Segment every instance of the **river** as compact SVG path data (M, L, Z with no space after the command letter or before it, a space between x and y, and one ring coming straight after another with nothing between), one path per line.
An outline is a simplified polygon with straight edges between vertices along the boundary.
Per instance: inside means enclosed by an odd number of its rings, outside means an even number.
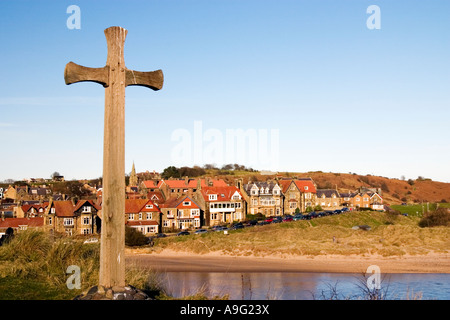
M167 272L159 274L159 278L167 293L177 298L199 292L203 292L209 297L228 295L230 300L287 300L338 299L360 299L365 295L362 288L366 288L367 279L361 274L337 273L309 273L305 272L299 273L275 272L241 273L211 272ZM381 274L380 292L384 299L393 300L417 299L426 300L450 300L450 274L396 274Z

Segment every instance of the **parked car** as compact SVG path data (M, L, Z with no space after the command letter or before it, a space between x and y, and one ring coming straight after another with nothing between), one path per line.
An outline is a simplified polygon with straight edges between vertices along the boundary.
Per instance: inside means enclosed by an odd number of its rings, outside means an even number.
M243 229L244 227L245 226L241 223L237 223L233 225L232 225L230 229L232 230Z
M293 217L290 215L285 216L282 220L284 221L282 222L288 222L293 221Z
M154 236L157 238L162 238L167 237L167 235L163 233L159 233Z
M342 211L338 209L333 211L334 214L338 214L342 213Z
M248 226L254 226L258 224L258 221L256 220L252 220L248 222L245 224Z
M209 232L205 229L199 229L195 231L194 234L201 234Z
M182 231L178 233L177 236L189 235L191 234L187 231Z
M276 216L278 217L274 217L272 223L279 223L283 222L283 218L280 216Z
M218 232L228 230L228 228L223 226L216 226L212 228L214 229L213 230Z
M274 218L273 217L269 217L264 220L266 223L272 223Z
M303 215L301 214L296 214L293 218L294 221L303 220Z

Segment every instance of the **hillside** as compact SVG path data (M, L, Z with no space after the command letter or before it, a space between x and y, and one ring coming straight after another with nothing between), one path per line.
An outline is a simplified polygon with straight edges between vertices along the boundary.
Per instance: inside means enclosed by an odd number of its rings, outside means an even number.
M314 180L319 188L336 188L342 192L353 191L360 187L364 187L381 188L385 203L393 205L405 202L409 203L432 202L450 202L450 183L439 182L428 179L404 180L368 175L362 175L346 173L328 173L320 172L294 173L291 172L287 173L280 172L277 177L282 177L291 178L295 177L300 178L310 177ZM231 171L231 174L221 175L219 170L208 170L208 176L213 176L224 179L228 184L234 184L235 179L242 178L244 183L251 181L264 181L268 179L275 179L277 175L262 175L257 172L247 172L239 171L235 172Z

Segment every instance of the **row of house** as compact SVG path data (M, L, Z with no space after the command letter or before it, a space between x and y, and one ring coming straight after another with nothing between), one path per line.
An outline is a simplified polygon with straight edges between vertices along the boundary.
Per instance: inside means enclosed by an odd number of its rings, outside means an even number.
M250 182L244 185L242 180L236 180L233 186L227 185L224 180L211 178L197 179L186 179L152 180L143 181L137 186L127 186L124 212L126 225L139 230L144 234L152 234L174 230L220 225L245 220L248 214L262 214L266 216L279 216L317 209L327 210L341 208L342 206L368 208L379 210L383 208L381 195L368 189L349 193L341 193L333 189L319 189L311 178L295 179L281 179L262 182ZM8 217L23 218L25 222L37 218L41 219L42 227L47 231L73 235L77 234L86 235L101 233L101 190L98 190L96 200L55 200L35 202L30 201L17 207ZM4 228L5 215L0 211L2 218L0 222L0 234ZM33 227L39 224L33 220ZM22 223L20 230L25 228Z

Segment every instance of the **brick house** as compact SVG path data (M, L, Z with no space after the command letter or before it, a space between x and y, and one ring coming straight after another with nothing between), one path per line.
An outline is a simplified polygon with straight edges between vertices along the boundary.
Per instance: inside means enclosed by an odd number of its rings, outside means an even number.
M126 220L125 224L128 226L136 229L145 235L158 233L160 230L161 210L152 200L148 199L125 199L125 210Z
M281 186L284 197L284 204L283 208L284 214L295 214L296 211L305 212L307 207L313 207L316 202L316 188L315 184L312 179L308 178L303 178L301 179L283 179L278 181L279 185Z
M214 187L201 187L194 196L203 211L204 211L205 225L210 226L218 225L226 223L231 223L235 221L243 221L246 217L246 202L239 188L232 186L218 186Z
M161 223L163 231L168 231L181 229L198 228L202 226L204 221L201 207L193 197L185 195L184 196L174 195L168 199L161 205L162 219Z
M97 214L101 208L91 200L79 200L76 204L72 201L67 200L59 201L54 201L50 200L50 202L44 213L44 229L51 232L60 233L71 236L72 235L85 235L98 233L100 226L100 220Z
M316 200L315 205L318 206L322 207L323 210L332 210L339 209L341 206L341 197L338 191L334 189L317 189L316 196Z
M247 202L247 214L256 214L260 213L266 216L281 216L283 213L283 202L281 188L276 182L252 182L243 186L243 189L245 193L245 199Z

